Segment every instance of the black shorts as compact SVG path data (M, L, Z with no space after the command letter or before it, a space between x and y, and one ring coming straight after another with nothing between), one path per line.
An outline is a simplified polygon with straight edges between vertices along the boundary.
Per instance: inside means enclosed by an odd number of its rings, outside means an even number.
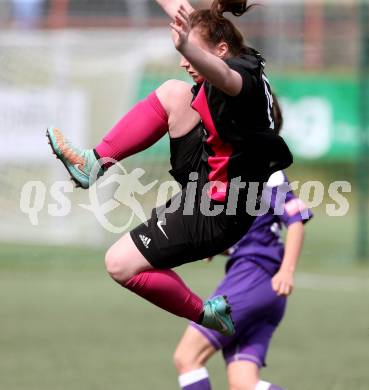
M184 137L171 140L171 162L173 168L171 172L174 177L182 186L182 191L173 197L163 206L153 209L151 217L147 222L138 226L130 233L133 241L141 253L150 263L154 268L168 269L216 255L225 251L235 244L247 233L256 218L243 212L237 212L238 215L227 215L224 204L214 202L208 198L209 204L201 205L203 187L207 184L209 169L203 154L203 130L201 124ZM193 182L189 182L189 175L192 171L197 173L196 190L192 191ZM201 210L206 209L213 210L220 207L225 209L217 215L211 216Z
M141 224L130 233L135 244L144 257L148 260L153 267L165 269L171 268L219 254L223 252L239 241L251 226L255 218L245 214L242 219L237 216L227 216L225 212L211 217L203 215L200 210L195 208L193 215L184 215L185 191L181 191L178 195L170 199L166 205L168 207L175 202L181 206L174 212L165 214L165 208L154 209L151 217L146 224Z

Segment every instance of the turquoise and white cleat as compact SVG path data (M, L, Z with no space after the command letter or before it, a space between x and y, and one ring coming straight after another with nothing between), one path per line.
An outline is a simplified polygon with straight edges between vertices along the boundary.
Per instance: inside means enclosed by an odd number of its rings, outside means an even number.
M217 296L213 298L204 302L204 317L201 325L207 328L216 330L222 334L226 336L231 336L235 334L235 327L233 321L231 317L231 307L228 302L226 296Z
M81 187L87 190L97 179L97 178L103 175L104 171L96 157L94 151L91 149L80 149L72 145L72 144L69 140L65 138L61 131L53 127L47 129L46 135L53 152L59 160L60 159L71 176L71 178L75 183L77 187Z

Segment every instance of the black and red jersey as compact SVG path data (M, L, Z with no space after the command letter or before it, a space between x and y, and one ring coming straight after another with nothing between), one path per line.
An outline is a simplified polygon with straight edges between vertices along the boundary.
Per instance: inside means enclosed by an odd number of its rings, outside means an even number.
M225 61L230 67L241 75L243 82L242 89L238 96L233 97L226 94L206 81L193 87L194 98L191 106L199 113L206 132L204 140L204 150L207 155L207 162L209 169L208 180L215 183L210 190L209 194L213 200L222 202L226 200L231 179L239 177L243 183L254 182L266 182L271 174L281 169L287 168L292 162L292 156L285 142L274 130L273 99L270 86L264 71L264 61L260 54L253 49L249 49L248 53Z

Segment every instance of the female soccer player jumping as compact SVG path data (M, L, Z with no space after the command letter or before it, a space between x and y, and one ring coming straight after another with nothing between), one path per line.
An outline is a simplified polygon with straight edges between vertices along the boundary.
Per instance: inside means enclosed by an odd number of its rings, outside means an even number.
M261 188L252 196L252 183L265 183L273 172L291 165L292 157L286 144L274 131L273 104L270 87L264 72L264 61L259 53L245 46L241 34L229 20L223 17L223 13L229 11L241 16L248 9L246 0L215 0L211 10L202 10L189 13L183 3L177 10L171 25L175 47L182 55L181 63L197 84L192 90L186 83L174 81L167 82L133 108L112 130L94 150L82 150L75 147L55 128L48 129L48 136L52 147L75 181L84 188L89 187L91 170L97 159L107 157L119 160L149 147L168 131L171 138L171 151L172 173L182 186L182 192L170 199L166 206L176 204L175 212L167 213L168 207L155 208L148 223L140 225L113 245L106 254L106 268L115 281L161 308L227 335L232 335L235 331L230 315L230 306L222 295L205 302L190 290L170 268L215 255L233 246L249 229L256 217L247 212L247 204L258 202ZM192 175L186 177L181 173L191 171ZM181 137L183 142L178 148L178 141ZM103 173L106 166L102 166L99 175Z
M218 350L222 350L227 366L228 381L230 390L283 390L276 386L260 380L259 371L265 364L265 360L271 338L284 315L286 298L292 291L294 284L294 273L303 243L304 231L303 224L312 217L312 213L289 189L289 183L284 173L280 171L270 177L264 197L271 198L270 207L265 215L258 217L249 231L229 252L230 256L227 262L225 276L212 295L226 295L233 309L232 315L236 325L236 333L231 337L224 337L218 333L193 323L188 327L176 349L174 360L179 376L179 382L182 390L211 390L211 385L205 364ZM285 248L280 235L281 224L287 227L287 234ZM281 116L275 99L276 118ZM276 131L280 127L281 119L276 121Z

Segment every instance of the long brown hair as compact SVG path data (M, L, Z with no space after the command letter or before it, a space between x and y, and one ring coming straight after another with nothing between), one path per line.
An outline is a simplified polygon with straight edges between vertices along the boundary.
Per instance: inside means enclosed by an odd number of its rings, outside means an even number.
M215 46L222 42L226 42L228 44L230 53L233 56L239 56L240 54L247 53L248 49L244 42L243 36L230 20L224 17L223 14L227 12L231 13L236 16L240 16L247 12L253 5L248 5L248 0L214 0L210 9L205 9L194 11L190 16L191 28L198 28L203 39L210 45Z

